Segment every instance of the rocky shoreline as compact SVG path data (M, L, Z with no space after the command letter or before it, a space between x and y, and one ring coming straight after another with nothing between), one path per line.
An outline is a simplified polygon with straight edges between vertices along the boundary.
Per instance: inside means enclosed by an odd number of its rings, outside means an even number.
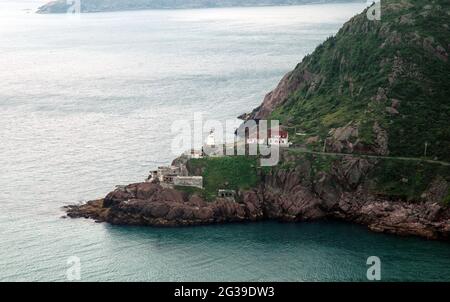
M383 22L368 21L366 11L348 20L335 36L329 38L285 76L274 90L266 95L262 104L251 112L240 116L244 120L277 119L294 133L296 147L279 154L282 158L279 165L270 169L255 168L250 178L258 177L257 181L243 184L242 177L230 185L231 175L223 176L222 172L230 169L226 164L214 166L215 175L209 179L208 191L178 190L150 182L131 184L109 193L105 198L65 208L69 217L84 217L119 225L180 226L266 220L274 220L294 222L321 219L338 219L366 225L370 230L400 235L413 235L431 239L450 240L450 182L448 110L448 86L444 79L448 78L448 55L450 43L440 31L448 32L449 14L444 8L445 0L432 5L423 0L387 1L383 2ZM236 190L236 198L210 198L223 189ZM185 165L189 176L203 176L208 183L208 172ZM433 30L424 24L445 24L440 30ZM246 165L242 171L232 170L241 176L252 169ZM171 165L181 164L183 159L178 158ZM426 126L432 121L433 127Z
M116 225L134 225L168 227L273 220L285 222L296 222L323 219L337 219L365 225L372 231L401 235L412 235L431 239L450 240L450 208L432 200L431 196L428 200L417 202L410 202L399 200L391 200L385 197L376 196L368 192L361 172L368 165L367 161L348 158L341 161L333 168L334 173L319 175L319 180L311 183L306 176L309 172L306 164L298 166L291 170L278 170L262 176L262 182L258 187L247 191L239 192L236 200L218 198L210 203L197 194L190 195L172 188L164 187L156 183L145 182L132 184L118 188L102 199L95 200L79 205L72 205L65 208L68 218L87 218ZM344 188L344 182L347 186L352 184L354 188ZM349 169L342 170L351 164Z

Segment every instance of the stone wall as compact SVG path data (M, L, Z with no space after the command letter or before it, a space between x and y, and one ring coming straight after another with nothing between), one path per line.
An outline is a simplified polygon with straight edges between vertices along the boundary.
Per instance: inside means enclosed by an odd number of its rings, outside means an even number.
M187 186L192 187L203 188L203 177L201 176L178 176L174 178L173 184L176 186Z

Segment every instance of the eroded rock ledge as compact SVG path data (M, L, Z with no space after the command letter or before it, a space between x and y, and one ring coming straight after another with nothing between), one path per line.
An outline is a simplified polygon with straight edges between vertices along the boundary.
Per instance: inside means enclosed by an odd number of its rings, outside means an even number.
M213 202L207 202L197 195L189 196L185 193L152 183L138 183L129 185L111 192L103 199L90 201L85 204L66 207L67 217L78 218L83 217L118 225L169 226L185 226L265 220L269 219L287 222L295 222L329 218L340 219L365 225L373 231L402 235L414 235L431 239L450 240L450 209L436 202L428 201L412 203L398 200L389 200L371 195L361 186L350 192L345 192L337 186L331 186L325 175L320 183L310 184L302 182L302 171L295 169L291 171L280 171L264 177L264 184L250 191L240 192L238 200L217 199Z

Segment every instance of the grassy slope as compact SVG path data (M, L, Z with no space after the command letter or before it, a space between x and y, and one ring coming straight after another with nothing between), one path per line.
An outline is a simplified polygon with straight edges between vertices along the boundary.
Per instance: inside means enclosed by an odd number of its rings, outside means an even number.
M352 120L359 125L360 138L368 145L374 141L373 124L377 121L389 134L389 147L391 156L421 157L424 143L429 142L428 156L450 162L450 65L438 57L423 44L427 38L435 50L440 45L448 50L450 46L450 1L437 1L430 7L426 7L431 2L422 0L384 0L382 21L368 21L364 13L355 17L343 26L337 35L328 39L296 67L293 74L302 74L305 70L314 75L314 79L291 95L285 103L273 112L271 118L278 119L285 125L299 127L311 136L318 135L325 138L331 128L342 127ZM368 176L372 184L371 189L373 193L411 201L418 200L436 176L440 175L450 183L450 168L423 162L380 160L376 168ZM193 160L189 161L190 170L204 176L205 188L204 194L211 200L219 188L244 189L258 185L256 159L240 157ZM338 157L298 154L298 160L311 162L312 173L320 171L327 172ZM392 99L400 100L399 115L391 115L385 111L392 104ZM289 169L296 165L296 161L281 163L276 169ZM377 101L373 100L381 88L385 90L387 97ZM450 203L450 191L444 201Z
M365 144L371 144L373 140L372 126L376 120L389 132L389 148L392 156L422 156L425 142L429 142L428 156L450 161L450 64L440 59L424 46L424 39L430 39L432 48L440 46L447 50L450 44L450 2L442 0L436 1L412 0L384 0L382 8L382 21L368 21L364 13L357 16L344 25L337 35L328 39L296 67L294 74L306 70L315 75L315 88L309 83L291 95L285 103L274 111L271 118L278 119L285 124L303 129L310 135L326 136L330 128L343 126L351 121L358 122L360 129L360 134ZM388 114L385 108L391 105L393 99L400 100L399 115ZM381 87L387 91L387 99L376 103L371 99L376 95ZM395 69L399 70L393 82L388 81Z
M440 175L450 184L450 167L421 162L410 162L391 160L382 160L376 167L369 177L373 178L374 182L372 188L371 188L374 193L410 201L416 201L421 199L422 194L426 192L429 187L431 181L435 179L436 175ZM450 190L446 197L442 201L448 204L450 200Z
M245 190L256 186L259 181L257 169L258 166L256 157L244 156L232 156L230 157L225 157L196 159L192 159L188 162L187 167L191 174L200 175L204 176L204 192L203 196L210 200L216 196L219 189Z

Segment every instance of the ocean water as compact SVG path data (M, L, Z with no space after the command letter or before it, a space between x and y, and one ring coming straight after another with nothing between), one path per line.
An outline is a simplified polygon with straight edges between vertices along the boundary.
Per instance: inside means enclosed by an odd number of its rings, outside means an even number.
M32 14L33 10L45 1L0 1L0 281L66 281L69 257L79 257L81 264L81 281L333 281L366 280L367 258L376 255L382 260L382 280L450 280L450 244L371 233L361 226L335 222L284 224L273 222L167 229L111 226L87 220L62 219L62 206L101 197L120 184L142 181L150 169L170 162L175 156L170 150L173 137L171 126L174 121L192 118L194 113L202 111L207 119L228 120L254 108L281 78L328 36L335 33L346 20L364 8L362 4L316 5L288 7L147 11L105 13L77 16Z

